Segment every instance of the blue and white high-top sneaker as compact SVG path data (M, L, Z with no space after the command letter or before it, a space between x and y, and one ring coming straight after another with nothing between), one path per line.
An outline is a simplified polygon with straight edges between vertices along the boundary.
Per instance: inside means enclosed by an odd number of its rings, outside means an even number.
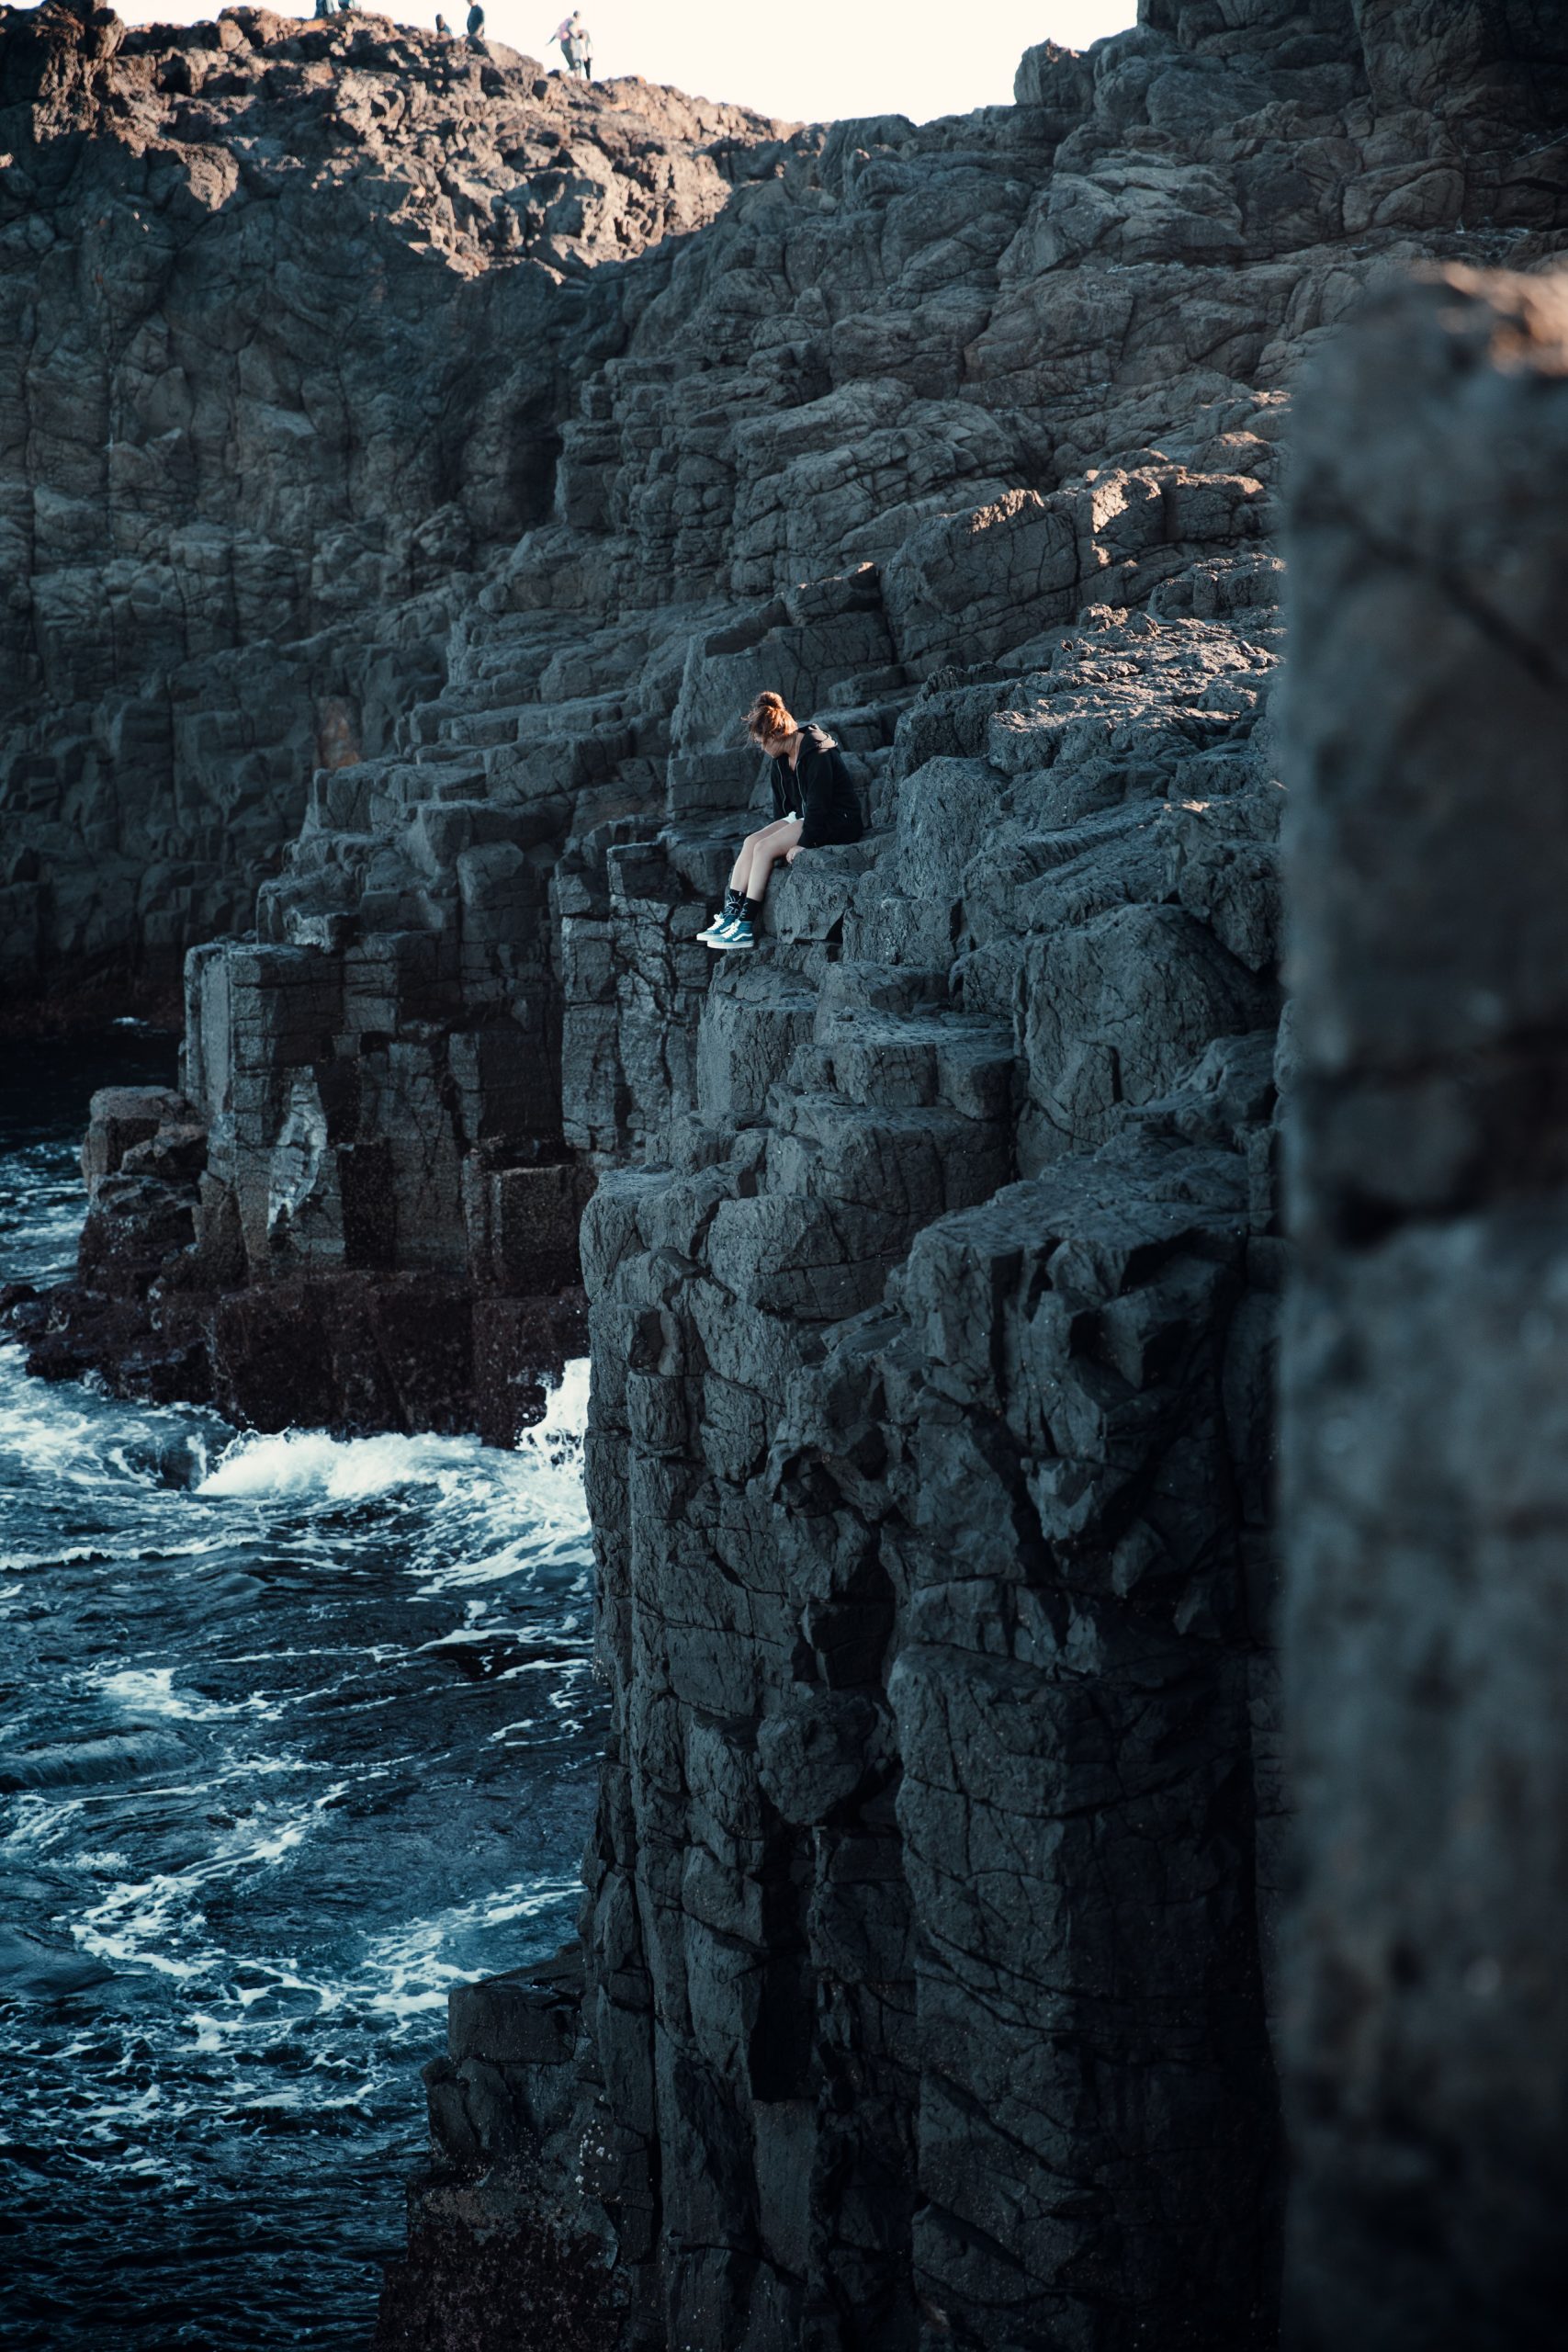
M744 912L745 905L744 894L730 885L726 889L723 904L707 926L696 935L699 940L709 942Z
M756 944L750 917L742 913L709 936L706 943L711 949L726 952L753 949Z

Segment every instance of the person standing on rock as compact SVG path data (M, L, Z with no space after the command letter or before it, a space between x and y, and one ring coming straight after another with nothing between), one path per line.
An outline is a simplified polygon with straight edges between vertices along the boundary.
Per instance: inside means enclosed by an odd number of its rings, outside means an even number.
M485 19L485 11L479 0L473 0L467 16L466 29L469 45L476 48L482 48Z
M561 49L569 75L592 81L592 38L578 11L561 22L550 40Z
M859 841L864 830L860 808L842 753L827 731L814 723L798 724L776 691L761 693L744 718L748 738L766 753L774 813L773 821L747 837L732 869L722 910L700 936L716 952L754 948L763 899L773 866L781 861L792 864L806 850Z

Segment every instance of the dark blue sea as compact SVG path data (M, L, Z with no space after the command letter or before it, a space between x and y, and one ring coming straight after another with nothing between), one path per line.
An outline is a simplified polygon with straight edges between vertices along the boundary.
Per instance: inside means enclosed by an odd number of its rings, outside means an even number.
M421 2064L442 2047L447 1987L549 1953L572 1932L602 1719L590 1666L591 1556L580 1468L587 1366L570 1366L544 1424L508 1454L464 1438L241 1434L205 1410L126 1405L89 1385L34 1382L14 1346L0 1346L0 2343L6 2352L233 2352L367 2346L384 2259L400 2244L404 2183L425 2152ZM95 1085L173 1080L173 1041L128 1027L90 1046L0 1046L0 1279L53 1280L71 1269L85 1200L74 1159Z

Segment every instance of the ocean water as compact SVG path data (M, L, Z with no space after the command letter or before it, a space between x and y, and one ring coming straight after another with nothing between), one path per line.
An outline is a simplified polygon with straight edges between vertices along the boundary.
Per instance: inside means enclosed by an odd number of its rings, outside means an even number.
M601 1700L590 1670L591 1555L580 1471L587 1366L570 1366L544 1423L507 1454L464 1438L238 1434L206 1410L128 1406L85 1385L31 1382L10 1345L0 1348L0 2334L6 2352L136 2352L367 2346L384 2259L400 2245L404 2182L425 2151L421 2064L441 2049L450 1984L547 1954L571 1933L601 1736ZM0 1047L0 1279L51 1279L70 1269L84 1202L74 1155L94 1085L172 1077L169 1042L131 1032L88 1050Z

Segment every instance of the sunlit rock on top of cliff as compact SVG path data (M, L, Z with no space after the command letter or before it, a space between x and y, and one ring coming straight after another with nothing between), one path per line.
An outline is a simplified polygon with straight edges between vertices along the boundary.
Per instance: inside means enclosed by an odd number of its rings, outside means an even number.
M287 242L289 209L332 190L342 201L334 218L345 267L386 266L380 230L467 274L523 258L562 271L623 257L709 220L728 197L738 159L778 136L779 127L743 107L711 103L632 78L598 85L581 84L495 41L478 47L362 11L317 22L243 6L191 26L125 26L107 9L73 11L55 0L39 10L0 10L6 106L33 96L44 147L32 165L10 164L12 197L55 188L78 162L82 141L109 142L119 159L103 187L109 203L169 216L174 234L195 232L194 208L239 215L256 203L270 207L267 238ZM248 228L243 259L276 266L286 254L257 254Z

